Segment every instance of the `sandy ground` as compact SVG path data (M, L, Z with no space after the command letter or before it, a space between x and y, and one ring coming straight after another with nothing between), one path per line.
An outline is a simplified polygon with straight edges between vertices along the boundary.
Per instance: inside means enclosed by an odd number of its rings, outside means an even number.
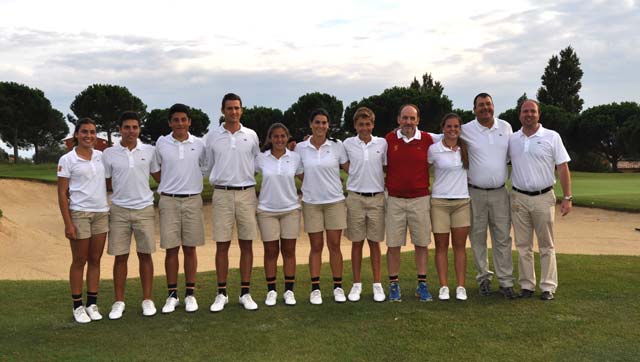
M58 209L56 186L48 184L15 180L0 179L0 207L4 215L0 220L0 279L21 280L46 279L66 280L71 257L68 239L64 239L64 226ZM634 229L640 226L640 214L606 211L602 210L576 207L569 216L556 218L556 248L558 253L591 254L640 255L640 233ZM199 260L199 271L214 270L215 243L211 240L211 205L204 205L206 228L207 244L198 250ZM307 235L302 234L298 240L297 259L299 264L308 264L309 243ZM113 258L105 252L102 262L102 279L110 279ZM164 274L164 252L159 247L154 257L156 275ZM262 266L263 250L260 242L256 240L254 251L254 265ZM239 260L239 251L237 242L232 242L230 266L237 267ZM132 255L129 264L129 276L138 276L137 258ZM343 237L342 250L346 260L350 255L350 242ZM323 259L328 261L328 254L325 247L325 255ZM345 274L351 274L346 269Z

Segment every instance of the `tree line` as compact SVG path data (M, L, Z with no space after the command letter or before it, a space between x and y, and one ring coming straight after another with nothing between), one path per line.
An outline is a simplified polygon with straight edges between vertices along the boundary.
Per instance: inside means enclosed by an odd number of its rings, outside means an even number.
M541 78L541 85L536 96L541 105L541 124L559 132L571 154L573 169L595 171L610 169L617 172L617 162L624 158L640 157L640 106L634 102L623 102L595 106L583 111L584 102L579 95L583 73L579 59L573 48L569 46L550 58ZM313 108L324 107L331 116L331 136L342 139L356 133L351 120L357 108L363 106L371 108L376 114L375 135L382 136L396 128L396 113L402 104L413 103L421 109L420 129L438 133L440 120L446 113L457 112L465 123L475 118L472 110L454 109L452 102L444 92L444 85L426 72L420 79L415 78L405 86L396 86L353 102L345 108L342 101L329 94L316 92L304 94L286 110L260 106L245 108L242 119L244 125L255 130L263 143L268 127L275 122L283 122L290 130L293 137L299 141L309 133L308 116ZM54 162L64 151L59 143L69 132L64 116L52 107L42 91L15 82L0 82L0 138L13 148L16 161L19 148L35 147L34 162ZM138 111L143 121L141 140L152 145L158 137L171 132L168 123L168 109L154 109L148 112L145 104L124 86L94 83L78 94L70 106L73 113L65 118L74 124L78 118L89 117L96 121L99 132L106 133L108 142L112 145L112 136L117 134L117 121L120 113L126 110ZM209 116L200 109L192 108L191 134L202 137L212 125ZM521 127L518 118L520 105L527 97L526 92L515 103L514 107L497 116L509 122L515 131ZM0 153L0 159L7 156Z

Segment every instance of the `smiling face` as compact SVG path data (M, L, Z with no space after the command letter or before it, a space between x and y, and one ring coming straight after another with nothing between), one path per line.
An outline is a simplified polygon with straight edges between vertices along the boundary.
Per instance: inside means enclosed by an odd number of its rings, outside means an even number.
M367 140L371 138L372 131L374 127L374 124L372 120L368 118L359 118L355 123L354 127L360 139Z
M523 103L521 107L519 118L523 128L530 130L535 130L538 125L540 115L539 111L538 106L535 102L528 100Z
M320 138L326 138L329 126L329 120L325 115L319 114L314 116L310 123L310 129L311 127L313 137Z
M272 145L272 150L279 152L284 152L287 147L287 142L289 137L286 131L282 128L278 127L273 129L270 134L269 140Z
M413 137L417 129L419 122L419 118L417 109L409 105L405 105L398 116L397 120L402 134L407 137Z
M230 123L239 123L242 115L242 106L240 100L228 100L224 102L224 106L222 110L223 114L224 114L225 122Z
M135 145L139 136L140 132L139 122L134 119L129 119L123 121L119 129L122 139L121 143L124 145Z
M78 147L85 148L92 148L95 146L96 138L96 125L89 123L84 123L79 127L78 131L74 133L78 143Z
M445 139L450 140L456 140L459 138L461 131L461 123L459 119L455 117L449 117L443 122L442 129Z
M179 140L183 140L188 138L189 128L191 124L191 120L186 113L182 112L176 112L172 114L170 120L169 125L173 133L173 137Z
M492 122L494 118L494 106L491 97L487 96L488 97L478 97L475 102L474 107L474 113L479 122L483 124Z

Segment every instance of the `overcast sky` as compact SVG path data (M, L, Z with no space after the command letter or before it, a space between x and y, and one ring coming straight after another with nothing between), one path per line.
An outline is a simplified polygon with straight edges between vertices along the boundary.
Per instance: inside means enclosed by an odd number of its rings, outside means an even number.
M637 0L588 1L403 1L188 1L56 1L0 0L0 80L17 82L41 89L57 109L66 114L76 94L95 82L125 86L151 109L168 107L177 101L202 109L215 121L219 116L220 100L226 92L242 95L244 106L260 105L285 110L303 94L318 91L334 95L346 105L355 100L382 92L387 87L408 85L413 78L429 72L442 83L455 108L470 109L474 94L485 91L493 95L497 114L514 106L517 99L524 91L533 98L541 84L540 78L550 57L569 45L578 53L584 73L581 95L587 108L599 104L624 101L640 101L640 34L640 10Z

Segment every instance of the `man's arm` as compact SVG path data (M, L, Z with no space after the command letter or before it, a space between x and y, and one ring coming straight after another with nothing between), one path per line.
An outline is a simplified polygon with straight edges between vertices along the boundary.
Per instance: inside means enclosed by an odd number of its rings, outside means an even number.
M564 216L568 214L571 210L572 206L572 200L564 198L565 197L572 197L570 173L567 162L557 165L557 170L559 175L561 186L563 191L563 199L561 202L561 215Z

